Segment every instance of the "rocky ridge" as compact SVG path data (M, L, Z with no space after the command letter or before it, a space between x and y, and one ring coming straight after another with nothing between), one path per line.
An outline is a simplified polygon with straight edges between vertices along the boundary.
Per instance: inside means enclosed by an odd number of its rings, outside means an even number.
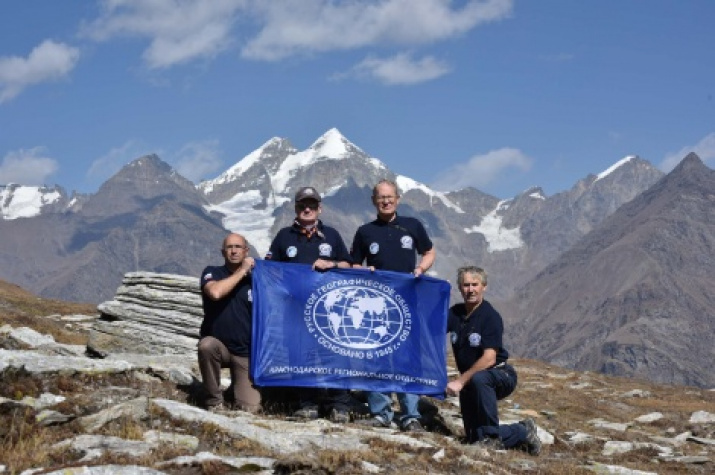
M188 327L201 321L194 314L197 282L190 278L142 273L128 275L112 304L102 305L102 316L56 315L35 318L57 320L77 332L89 333L88 345L67 345L29 328L6 324L0 327L0 372L3 382L0 392L0 438L5 455L0 459L0 473L49 473L76 474L131 473L204 474L235 470L262 473L392 473L398 472L463 473L621 473L625 474L712 473L715 451L715 392L695 388L667 386L578 372L529 360L515 359L520 385L513 395L499 403L502 421L514 421L529 417L536 419L544 449L538 458L516 451L490 451L460 444L461 427L456 397L440 401L422 397L421 408L429 433L413 435L401 433L395 428L369 430L353 423L337 424L321 419L309 422L290 421L278 409L255 415L238 411L212 413L199 408L195 345L165 347L165 337L184 337L196 341ZM106 327L133 321L138 331L122 338L97 339L96 332L107 336ZM172 318L147 317L157 302L176 301ZM30 454L19 433L40 434ZM142 346L135 344L138 333L154 334L161 325L162 338L144 338ZM354 417L359 419L361 400L357 393ZM19 431L19 421L26 425Z

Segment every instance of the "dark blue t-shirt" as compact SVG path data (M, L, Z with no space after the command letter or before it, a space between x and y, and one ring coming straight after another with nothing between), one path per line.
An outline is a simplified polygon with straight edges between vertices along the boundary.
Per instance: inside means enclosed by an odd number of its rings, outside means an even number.
M365 260L367 266L372 266L376 269L412 273L416 266L416 253L423 254L433 248L433 244L420 220L410 217L403 217L398 215L390 222L383 221L379 218L358 228L353 241L351 252L353 263L362 264Z
M252 325L252 299L251 290L252 280L250 274L243 277L229 295L217 301L211 299L202 291L207 282L223 280L233 273L225 266L207 266L202 273L200 285L202 292L202 300L204 316L200 329L200 337L213 336L222 342L233 355L244 357L250 357L251 349Z
M281 229L271 243L266 259L282 262L313 264L318 258L337 262L344 261L351 262L351 258L342 238L334 228L324 225L318 220L317 227L318 232L314 233L309 239L301 232L301 228L297 224Z
M496 350L496 364L507 361L509 354L503 346L503 323L502 318L489 302L483 300L480 306L465 320L466 309L464 304L457 304L451 307L449 312L447 329L452 345L453 352L458 369L462 373L471 368L474 363L482 357L484 350L490 348Z

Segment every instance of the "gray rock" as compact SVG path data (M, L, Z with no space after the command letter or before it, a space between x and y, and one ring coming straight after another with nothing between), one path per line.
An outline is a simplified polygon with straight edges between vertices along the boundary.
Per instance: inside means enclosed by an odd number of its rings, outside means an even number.
M654 413L645 414L636 418L635 421L641 423L648 423L657 421L663 418L664 417L662 413L660 412L652 412Z
M48 472L42 472L46 475L165 475L166 472L163 472L150 468L133 465L122 466L118 465L102 465L104 466L78 467L69 467L54 471Z
M8 350L0 349L0 372L10 367L19 368L23 368L31 373L40 374L47 373L68 372L72 373L83 372L89 372L93 373L102 372L110 373L127 371L133 369L132 365L125 361L113 361L93 359L77 356L56 356L49 359L45 353L37 351L28 351Z
M655 472L651 472L631 469L622 466L603 464L594 462L589 465L584 467L598 474L632 475L659 475Z
M715 414L704 411L695 411L691 416L689 421L691 424L700 423L715 423Z
M134 419L144 419L147 415L149 400L145 397L141 397L129 401L114 405L104 410L98 412L78 419L78 422L85 431L92 432L97 431L106 424L123 416L127 416Z
M218 461L235 468L240 471L244 471L252 473L261 473L265 470L268 473L273 473L272 468L275 463L275 459L264 457L241 457L219 456L209 452L200 452L192 456L181 456L158 464L159 467L182 466L186 466L197 465L203 462L210 461Z
M46 409L39 412L35 417L35 418L39 425L44 426L48 426L58 424L62 424L71 420L76 416L64 414L56 411Z
M146 272L134 272L126 274L113 300L101 303L98 308L102 315L90 332L88 346L89 350L102 356L120 353L136 353L157 355L166 354L186 354L195 353L203 313L198 279L187 276Z
M118 454L122 454L134 457L148 455L151 451L153 447L144 441L128 440L112 436L88 435L79 435L79 436L57 443L52 448L57 450L68 449L76 450L82 454L81 463L87 462L100 457L107 452Z

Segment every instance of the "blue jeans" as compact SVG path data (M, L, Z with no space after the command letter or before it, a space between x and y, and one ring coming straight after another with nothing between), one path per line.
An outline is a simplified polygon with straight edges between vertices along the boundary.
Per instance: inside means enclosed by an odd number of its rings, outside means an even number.
M394 412L392 409L392 393L368 392L368 404L371 415L379 417L388 423L392 421L394 417ZM403 427L412 420L421 418L418 409L419 395L397 392L397 396L400 407L401 415L398 421L399 425Z
M477 372L459 393L460 403L465 432L468 443L473 443L488 437L499 437L506 448L517 446L526 441L526 428L520 424L499 425L497 401L510 395L517 386L517 376L514 369L510 364L497 368L493 368Z

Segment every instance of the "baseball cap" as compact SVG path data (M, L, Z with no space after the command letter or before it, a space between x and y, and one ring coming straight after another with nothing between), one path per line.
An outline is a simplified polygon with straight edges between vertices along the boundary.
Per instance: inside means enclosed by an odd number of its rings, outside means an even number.
M319 202L321 201L321 197L319 193L312 187L302 187L295 193L295 203L307 199L312 199Z

